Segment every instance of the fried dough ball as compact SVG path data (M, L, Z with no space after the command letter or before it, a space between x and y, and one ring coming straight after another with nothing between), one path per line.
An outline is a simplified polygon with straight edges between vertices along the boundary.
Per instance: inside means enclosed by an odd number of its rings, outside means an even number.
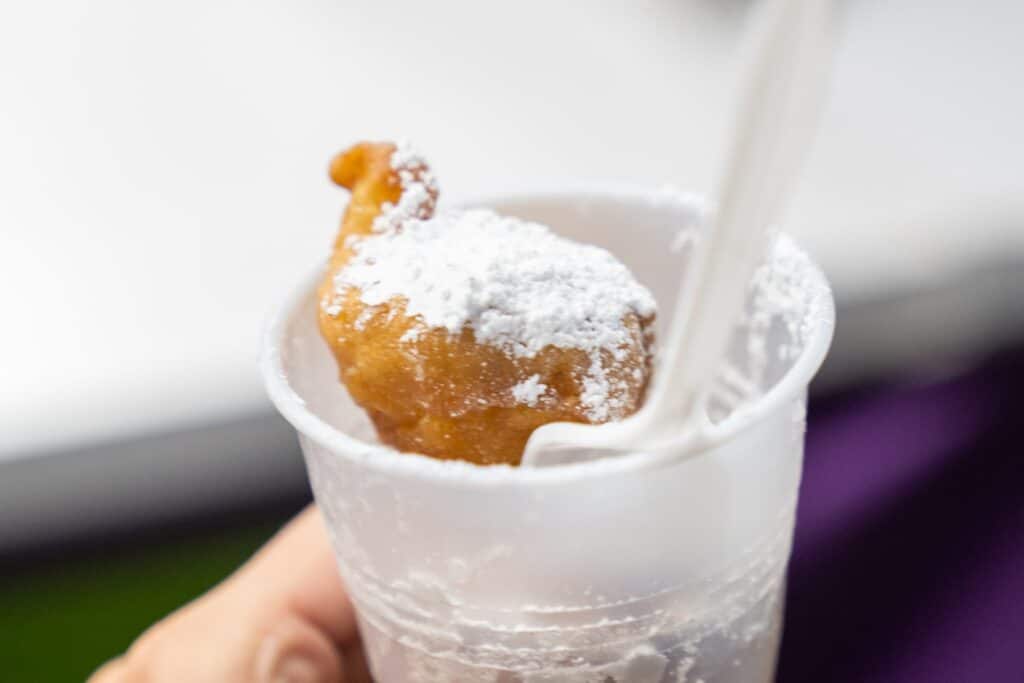
M459 459L482 465L519 464L528 437L537 426L556 421L595 423L626 417L639 407L650 375L653 310L625 313L615 347L592 349L547 345L532 353L515 353L506 345L481 341L470 324L456 330L425 324L422 315L407 315L409 299L399 296L367 304L365 292L354 286L339 286L362 246L433 218L438 192L430 171L423 160L389 143L360 143L337 156L329 167L332 180L352 192L325 276L319 288L319 327L338 364L340 377L355 402L369 414L381 441L398 449L444 459ZM608 394L595 397L596 376ZM359 266L373 269L372 261Z

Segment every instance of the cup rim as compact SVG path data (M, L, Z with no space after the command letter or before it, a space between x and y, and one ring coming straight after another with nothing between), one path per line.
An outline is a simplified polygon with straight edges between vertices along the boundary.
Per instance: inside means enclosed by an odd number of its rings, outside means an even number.
M422 479L474 485L558 484L576 480L660 467L686 459L696 458L720 444L754 428L780 406L791 402L805 389L824 360L832 340L835 324L835 308L830 286L820 268L794 240L793 246L806 260L808 277L820 294L820 307L807 343L798 358L782 377L763 395L708 429L699 443L681 453L674 449L623 454L599 459L541 467L481 466L458 460L442 460L415 453L398 453L386 445L367 442L350 435L331 425L309 410L301 396L292 388L283 364L282 349L289 322L299 307L305 305L321 279L325 266L319 265L291 290L274 312L264 332L260 360L260 369L268 395L275 407L299 434L313 440L336 456L357 460L364 466L378 473L418 477ZM475 195L458 201L456 205L487 206L501 203L543 200L582 201L615 197L632 201L647 201L664 196L664 191L645 186L588 183L583 185L536 188ZM700 195L684 193L680 195L699 209ZM682 434L679 439L681 445L692 435Z

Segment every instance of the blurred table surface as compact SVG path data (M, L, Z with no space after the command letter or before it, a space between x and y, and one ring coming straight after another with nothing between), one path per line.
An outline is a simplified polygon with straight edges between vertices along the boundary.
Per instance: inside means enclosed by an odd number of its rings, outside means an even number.
M255 370L262 324L283 294L325 255L344 203L344 193L326 180L326 161L343 145L362 138L411 138L431 157L448 201L492 191L601 181L710 190L727 119L738 39L751 2L706 0L599 3L526 1L501 5L460 0L417 2L238 0L138 3L125 0L59 0L54 3L5 3L0 10L0 309L4 313L0 344L0 548L175 510L301 489L303 475L288 426L273 417ZM1024 328L1024 175L1018 171L1024 152L1024 89L1020 88L1024 4L1007 0L850 0L842 3L834 88L818 140L785 223L821 262L835 286L841 321L826 379L901 367L926 355L987 344Z

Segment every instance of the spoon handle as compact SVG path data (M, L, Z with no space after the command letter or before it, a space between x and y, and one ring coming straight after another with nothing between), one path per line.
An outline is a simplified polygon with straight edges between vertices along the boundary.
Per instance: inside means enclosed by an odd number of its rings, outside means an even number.
M742 312L752 275L767 251L771 226L778 220L815 130L827 86L832 40L829 0L768 0L750 35L730 144L725 158L711 230L698 242L692 265L684 279L673 322L658 372L664 380L654 386L652 423L657 427L669 427L691 413L697 400L706 392L724 357L731 331Z

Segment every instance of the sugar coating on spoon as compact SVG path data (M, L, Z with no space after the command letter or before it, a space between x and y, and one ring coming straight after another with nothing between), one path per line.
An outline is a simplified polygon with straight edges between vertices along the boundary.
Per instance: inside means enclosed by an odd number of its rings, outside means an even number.
M624 320L630 313L647 320L657 312L651 293L607 250L562 238L542 224L499 215L484 209L441 212L424 220L418 210L433 178L418 171L425 167L420 156L402 144L391 158L403 187L402 200L386 208L374 223L374 235L352 239L353 258L334 278L334 290L339 297L354 287L368 308L396 299L404 300L406 314L421 323L409 332L410 341L422 329L441 328L453 335L468 327L478 343L494 345L513 357L532 358L547 346L587 351L591 361L582 380L581 400L591 421L620 418L626 407L617 403L621 392L607 371L601 352L609 352L613 363L625 361L631 339ZM545 388L527 382L512 391L517 402L528 405L536 402Z

